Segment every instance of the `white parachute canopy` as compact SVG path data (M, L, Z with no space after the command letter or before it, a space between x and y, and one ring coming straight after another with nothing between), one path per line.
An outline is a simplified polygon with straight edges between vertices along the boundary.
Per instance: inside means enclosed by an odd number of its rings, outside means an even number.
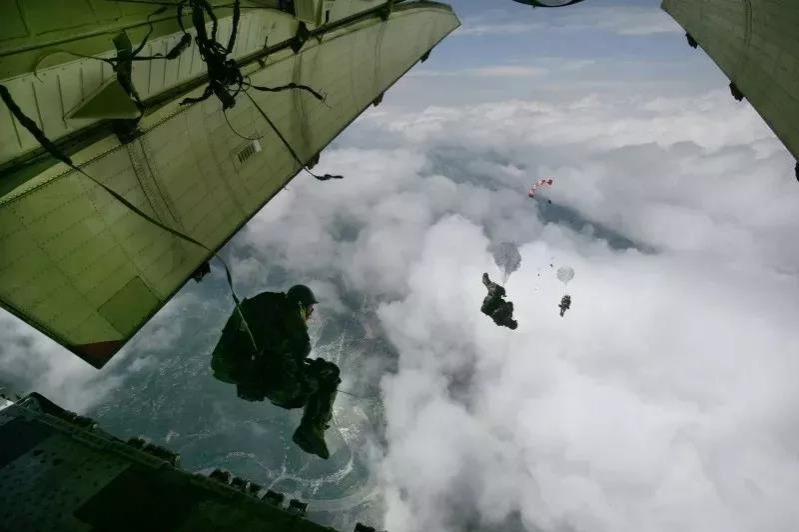
M574 269L568 266L561 266L557 271L557 278L566 285L573 279L575 274Z
M492 251L495 262L497 266L503 274L503 284L506 283L511 273L515 272L520 267L522 260L518 247L514 244L509 242L503 242L496 245L492 246Z

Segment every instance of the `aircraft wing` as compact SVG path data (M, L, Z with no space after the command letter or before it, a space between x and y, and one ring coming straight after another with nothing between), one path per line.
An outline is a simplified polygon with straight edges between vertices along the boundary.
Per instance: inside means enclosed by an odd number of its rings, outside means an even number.
M301 167L244 93L238 96L235 106L224 114L215 96L198 104L179 106L180 99L201 94L206 86L199 82L189 91L177 81L205 68L190 48L182 61L134 63L133 80L148 102L160 101L158 108L141 119L134 137L125 143L109 133L72 153L72 159L85 171L154 219L204 244L208 250L179 238L136 214L98 185L63 164L50 163L36 173L36 164L25 166L27 175L12 174L0 187L0 305L99 369L175 294L199 267L255 214L297 174ZM303 91L249 92L304 163L314 159L321 150L460 23L448 6L424 0L395 4L392 10L361 13L312 30L313 34L296 53L290 46L273 46L269 54L262 54L264 36L280 34L281 19L264 10L251 10L242 19L239 36L242 71L254 85L275 86L296 82L328 95L323 103ZM84 59L39 71L51 99L38 98L37 109L58 104L58 98L86 99L84 88L77 86L84 77L69 77L69 73L97 66ZM60 102L60 111L37 118L46 132L55 130L67 140L75 122L63 116L70 106ZM15 121L11 132L7 114L2 117L3 139L17 137L20 147L32 141ZM24 86L8 82L12 95L32 107ZM297 24L286 28L281 42L288 43ZM178 40L179 35L165 35L166 43Z

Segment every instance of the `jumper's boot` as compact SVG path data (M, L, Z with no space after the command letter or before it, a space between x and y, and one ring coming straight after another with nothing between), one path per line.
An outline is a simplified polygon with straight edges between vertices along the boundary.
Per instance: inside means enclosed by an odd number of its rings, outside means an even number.
M334 364L326 362L321 359L317 359L311 363L309 370L309 380L316 380L316 389L309 397L304 410L301 423L295 432L292 439L305 452L316 455L324 459L329 459L329 451L326 444L324 434L332 418L332 409L337 393L337 387L340 382L338 367Z

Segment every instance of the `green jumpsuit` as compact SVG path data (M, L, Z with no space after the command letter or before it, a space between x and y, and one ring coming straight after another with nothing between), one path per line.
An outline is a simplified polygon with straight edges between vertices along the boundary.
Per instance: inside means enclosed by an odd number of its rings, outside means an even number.
M244 326L238 311L234 309L212 354L211 367L217 380L236 385L238 397L251 401L261 401L268 398L276 406L289 409L305 407L300 429L295 434L295 442L308 451L297 439L297 435L301 430L322 434L332 417L332 408L340 378L338 366L319 358L312 360L307 358L311 350L310 340L302 309L294 304L282 293L265 292L241 302L240 307L250 331ZM321 456L328 453L310 451Z

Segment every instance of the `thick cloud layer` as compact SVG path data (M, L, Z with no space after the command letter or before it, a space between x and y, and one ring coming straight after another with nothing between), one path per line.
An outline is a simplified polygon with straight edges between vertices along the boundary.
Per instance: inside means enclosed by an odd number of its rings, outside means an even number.
M386 499L385 528L393 531L518 529L555 531L724 530L792 530L799 526L799 513L791 499L799 488L799 462L793 446L799 434L794 414L799 395L794 383L799 366L797 251L785 245L799 225L799 193L790 179L791 164L783 149L751 109L732 105L724 94L711 93L692 100L584 98L565 107L538 101L519 101L465 108L436 108L407 116L388 111L370 113L340 144L379 147L374 149L339 148L323 157L323 167L348 174L344 182L321 184L300 178L248 227L237 252L244 262L256 257L323 280L329 289L337 283L381 301L378 317L400 356L398 372L383 378L388 448L380 464ZM497 276L488 245L501 239L521 243L522 265L507 286L521 326L516 332L498 328L478 310L485 291L479 280L483 270ZM560 264L571 264L578 273L569 288L575 303L564 319L555 308L564 290L553 273ZM536 178L553 175L552 203L529 201L524 192Z
M793 162L756 114L721 91L685 98L645 97L643 90L610 91L595 83L594 94L576 99L526 99L474 106L436 107L406 115L385 105L363 117L322 159L322 168L346 175L343 181L320 183L301 175L250 223L227 250L238 282L255 290L272 287L267 274L281 269L291 279L307 279L324 301L319 312L342 312L344 292L360 294L376 304L379 323L399 354L396 371L383 377L387 448L377 462L385 498L384 529L399 532L426 530L635 531L790 531L799 529L799 458L796 453L799 358L799 251L791 244L799 227L799 191L792 179ZM124 372L98 373L6 315L0 319L0 364L6 378L83 411L124 379ZM478 310L485 291L479 279L483 271L498 276L489 247L500 240L518 243L524 261L507 286L520 326L516 332L498 328ZM199 316L205 303L189 297L172 302L129 348L139 355L124 371L146 371L152 354L178 343L188 307ZM563 319L556 306L565 291L553 272L566 263L578 272L568 289L575 303ZM547 201L529 201L525 190L544 175L556 179ZM506 78L545 74L520 67L503 71ZM467 69L457 74L484 79L485 69Z

